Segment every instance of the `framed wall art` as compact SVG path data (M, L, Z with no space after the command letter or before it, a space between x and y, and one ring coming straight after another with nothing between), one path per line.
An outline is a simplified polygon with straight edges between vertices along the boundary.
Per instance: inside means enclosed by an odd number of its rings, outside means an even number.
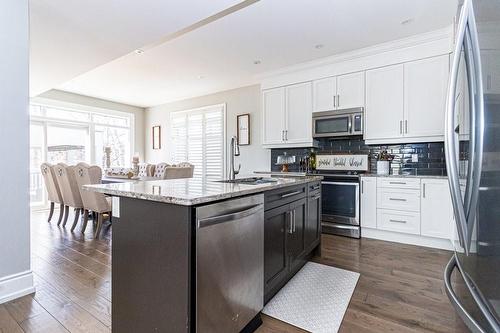
M162 149L161 148L161 126L153 126L152 129L152 146L154 150Z
M237 136L238 144L241 145L250 145L250 114L242 114L237 116Z

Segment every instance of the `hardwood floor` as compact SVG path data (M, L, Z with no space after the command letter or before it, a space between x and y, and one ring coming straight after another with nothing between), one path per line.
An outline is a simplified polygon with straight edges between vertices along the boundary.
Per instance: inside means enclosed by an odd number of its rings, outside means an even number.
M358 240L328 235L322 235L322 256L313 261L361 273L359 281L339 332L468 332L452 308L445 293L442 277L445 265L451 256L451 252L366 239ZM102 239L93 240L91 222L83 236L77 227L74 234L67 228L60 228L54 223L46 223L47 212L32 213L32 264L35 275L36 293L5 304L0 305L0 332L35 332L39 333L68 332L110 332L111 322L111 230L105 223ZM264 315L264 324L259 328L258 333L300 332L304 331Z

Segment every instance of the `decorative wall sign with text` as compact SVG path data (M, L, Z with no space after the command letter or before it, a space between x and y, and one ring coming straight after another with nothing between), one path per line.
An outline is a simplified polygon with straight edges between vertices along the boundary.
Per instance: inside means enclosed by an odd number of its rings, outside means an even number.
M352 171L368 171L369 166L368 155L339 154L337 155L317 155L317 164L316 168L319 170Z

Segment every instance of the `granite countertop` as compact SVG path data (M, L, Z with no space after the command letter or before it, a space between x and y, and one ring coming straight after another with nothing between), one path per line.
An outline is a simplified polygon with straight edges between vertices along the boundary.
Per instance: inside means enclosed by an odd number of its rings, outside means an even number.
M404 178L417 178L444 179L448 179L448 177L447 176L433 175L403 175L405 174L395 175L391 174L387 175L382 175L376 174L367 173L363 174L360 174L361 177L375 177Z
M289 186L298 185L320 180L324 177L318 176L303 176L301 177L272 177L277 180L276 182L254 185L227 183L194 178L148 181L138 181L108 184L90 185L86 185L82 188L86 190L102 193L113 196L127 197L146 200L187 206L191 206L240 196L272 190Z

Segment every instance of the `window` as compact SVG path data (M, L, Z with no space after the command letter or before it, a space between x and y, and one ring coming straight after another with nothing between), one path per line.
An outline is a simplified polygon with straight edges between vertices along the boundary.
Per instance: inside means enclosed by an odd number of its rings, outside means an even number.
M46 158L47 162L52 164L63 163L70 165L76 164L82 161L88 162L90 154L88 146L88 133L89 129L85 126L81 126L64 124L52 124L48 123L46 127L47 137L47 151Z
M195 165L194 177L203 177L209 180L217 180L224 177L225 154L224 150L225 134L225 105L216 105L193 110L176 112L171 113L170 120L170 138L171 142L170 159L176 163L186 161Z
M94 133L95 137L95 163L104 166L105 162L104 147L111 146L111 166L129 166L131 158L130 143L130 130L125 128L96 125Z
M61 162L72 165L82 161L104 167L104 147L111 146L111 165L128 167L131 163L131 153L133 149L133 131L132 126L134 122L133 115L111 111L88 111L84 109L72 109L53 106L34 104L30 104L31 128L30 159L31 168L30 185L31 203L35 206L45 206L45 191L43 187L43 179L40 172L40 164L45 161L54 164Z

